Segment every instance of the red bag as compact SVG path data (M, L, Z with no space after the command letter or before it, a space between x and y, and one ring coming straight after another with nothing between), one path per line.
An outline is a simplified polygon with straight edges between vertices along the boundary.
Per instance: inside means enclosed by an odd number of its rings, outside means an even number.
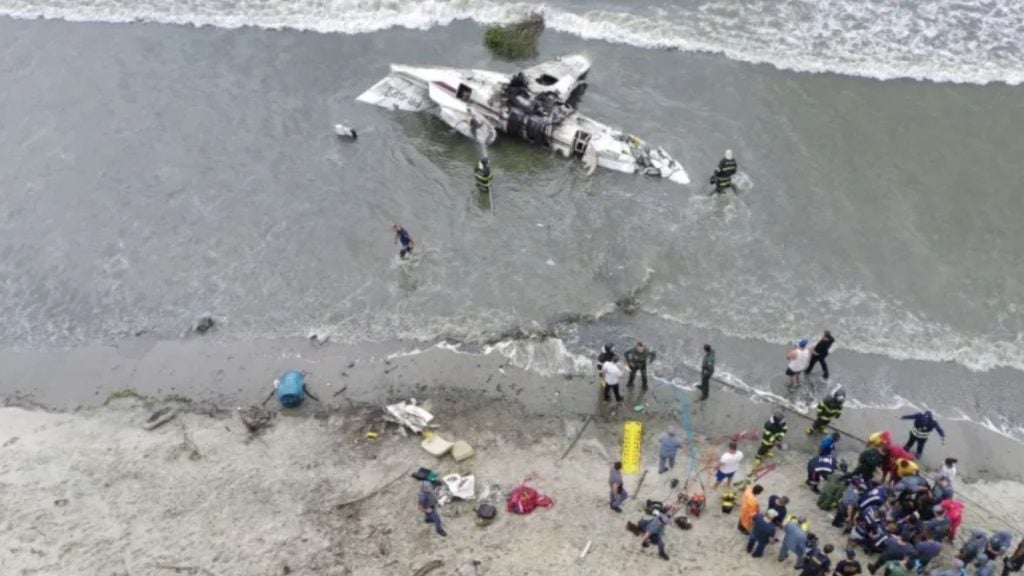
M524 484L517 487L511 491L507 499L507 512L522 515L531 513L536 507L543 507L547 508L553 506L553 502L549 497L540 494L534 489L529 487Z

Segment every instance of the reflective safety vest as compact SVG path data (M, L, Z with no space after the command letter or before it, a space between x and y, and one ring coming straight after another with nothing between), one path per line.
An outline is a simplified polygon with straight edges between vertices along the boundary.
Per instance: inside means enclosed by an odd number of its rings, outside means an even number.
M731 178L737 171L738 167L737 162L733 159L722 159L720 162L718 168L714 171L713 182L719 188L731 186L732 184Z
M488 167L481 162L479 162L475 170L475 180L478 191L482 193L490 193L490 187L493 179L493 175Z
M843 409L843 404L830 399L819 402L817 409L818 417L825 421L830 421L838 418L841 416Z
M771 446L775 444L783 438L787 432L787 428L784 422L779 424L769 421L765 426L762 433L762 445Z

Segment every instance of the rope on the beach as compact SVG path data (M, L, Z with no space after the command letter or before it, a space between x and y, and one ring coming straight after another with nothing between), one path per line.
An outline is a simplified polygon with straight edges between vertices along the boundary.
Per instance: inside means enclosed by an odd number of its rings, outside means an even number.
M677 387L670 384L676 397L678 408L678 417L683 429L686 433L689 452L689 470L684 488L695 475L701 485L702 491L704 491L704 483L700 473L700 465L697 453L697 441L692 426L690 416L690 404L682 390Z

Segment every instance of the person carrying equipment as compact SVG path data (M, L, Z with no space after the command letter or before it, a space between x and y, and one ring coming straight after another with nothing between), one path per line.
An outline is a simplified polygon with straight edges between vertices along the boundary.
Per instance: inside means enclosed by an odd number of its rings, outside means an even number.
M735 194L736 190L732 182L732 178L738 170L738 166L735 160L731 149L727 149L710 179L709 183L715 185L715 193L722 194L727 189L731 189Z
M489 165L489 160L487 156L483 156L480 160L474 172L477 191L483 194L490 194L491 190L491 185L493 178Z
M824 434L831 421L840 417L842 413L846 395L845 391L840 387L835 392L821 400L817 406L817 418L811 426L806 431L807 435L818 434Z
M765 424L762 433L761 444L755 458L755 468L766 458L771 456L772 449L781 443L787 431L787 425L782 411L777 411L773 415Z
M654 360L656 355L654 351L647 350L643 343L638 341L635 347L629 350L625 354L625 359L630 371L627 387L633 387L635 377L638 371L641 375L642 387L645 391L648 387L647 372L647 363Z
M930 434L933 430L937 431L944 444L945 441L945 434L943 429L934 418L933 414L929 409L923 412L902 416L901 419L906 420L914 420L909 435L908 440L903 448L908 451L916 444L916 455L919 460L922 455L924 447Z

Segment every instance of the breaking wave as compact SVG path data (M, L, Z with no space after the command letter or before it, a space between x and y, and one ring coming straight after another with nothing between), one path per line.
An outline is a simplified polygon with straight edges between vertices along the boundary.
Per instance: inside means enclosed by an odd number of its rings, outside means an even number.
M671 5L622 2L622 9L589 10L565 0L549 4L479 0L159 0L143 3L121 0L0 0L0 14L21 18L65 19L69 21L146 22L230 28L247 26L349 34L366 33L396 27L427 29L466 19L485 24L508 22L534 10L544 12L549 28L581 37L650 48L721 54L735 60L803 72L828 72L887 80L898 78L977 84L1000 82L1015 85L1024 82L1024 52L1018 40L1024 35L1024 14L1016 0L922 0L910 3L887 0L755 0L738 4L732 0L678 1Z

